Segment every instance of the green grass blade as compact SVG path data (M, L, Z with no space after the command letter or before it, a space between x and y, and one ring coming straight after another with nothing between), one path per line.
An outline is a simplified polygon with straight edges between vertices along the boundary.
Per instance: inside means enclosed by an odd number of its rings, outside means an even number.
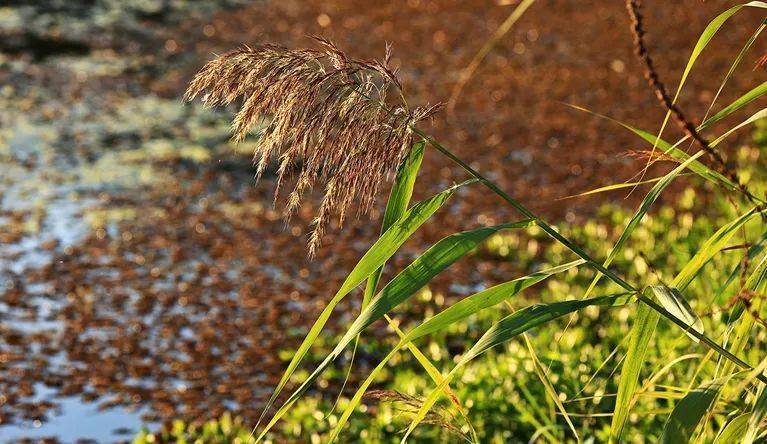
M331 441L336 439L341 430L361 401L362 397L367 389L392 357L403 347L424 336L446 328L484 309L497 304L540 282L552 275L557 274L584 263L582 259L551 268L492 287L467 297L449 307L408 332L395 347L393 351L371 372L350 401L338 422L331 435ZM448 382L437 383L437 385L446 387Z
M533 328L545 323L590 306L603 306L610 307L624 305L632 299L630 295L624 294L605 296L581 300L573 300L528 306L504 318L492 326L461 359L446 377L443 383L447 383L455 376L456 372L470 361L491 348L504 343ZM441 386L432 390L415 416L402 440L403 443L423 419L437 400L441 391Z
M667 186L683 171L704 154L700 151L685 161L663 177L647 194L621 234L618 240L608 254L602 266L607 268L612 262L650 208ZM589 296L604 274L598 272L587 289L584 298Z
M465 182L448 189L430 198L415 205L403 215L401 219L382 235L365 254L348 276L336 294L328 303L312 327L292 359L275 390L266 404L261 417L262 419L286 384L303 358L319 335L336 305L349 293L389 259L410 236L439 209L458 188L469 182Z
M743 351L747 344L756 321L754 317L750 312L746 314L745 305L740 300L731 312L731 316L735 318L740 318L738 324L734 327L729 349L731 353L737 355ZM765 255L748 277L744 284L745 288L755 294L763 294L767 288L767 255ZM722 370L724 374L729 374L733 368L732 363L728 362L723 365ZM750 309L758 311L762 305L762 301L759 297Z
M750 414L745 413L735 417L725 425L715 439L713 444L741 444L746 431Z
M688 393L683 399L676 404L671 414L666 421L661 439L661 443L668 444L674 444L690 442L694 432L703 417L712 407L724 383L726 378L721 378L704 384Z
M725 22L744 7L750 7L767 9L767 3L760 1L753 1L734 6L721 13L709 23L700 36L686 65L675 94L674 103L679 95L693 67L700 55Z
M713 148L718 145L725 139L731 135L731 134L745 126L746 126L756 121L767 117L767 107L757 112L744 121L729 130L711 142L710 144Z
M685 322L688 326L701 334L705 333L702 321L694 312L680 291L675 288L662 285L649 286L656 297L664 308L678 318ZM691 339L696 343L700 341L694 336L690 335Z
M700 36L688 60L673 99L671 103L676 103L690 73L700 55L725 22L744 7L767 8L767 3L759 1L752 1L744 4L733 6L716 17L709 23ZM659 132L653 143L653 152L656 147L658 140L660 140L670 117L671 111L667 111Z
M737 99L729 105L721 110L713 116L710 117L701 124L698 129L701 130L705 129L710 126L723 119L767 93L767 82L764 82L751 90Z
M540 282L549 277L585 263L582 259L540 271L487 289L463 299L431 318L408 333L407 338L411 341L443 329L465 318L486 308L496 305L501 302L527 288Z
M650 144L656 144L664 153L672 156L681 161L686 161L690 156L678 147L687 137L680 139L677 143L673 145L662 139L656 140L656 136L646 131L634 127L607 116L576 105L567 105L573 108L596 116L617 124L630 131ZM709 181L721 184L731 190L735 190L736 186L729 179L698 161L694 161L689 165L689 169Z
M414 143L410 151L399 167L387 203L382 223L381 234L385 233L405 212L409 206L418 172L423 160L425 142L421 141ZM368 277L362 300L361 308L365 309L375 292L385 264L381 265L373 274ZM342 395L350 376L357 350L360 337L358 335L355 339L347 373L331 412L335 410L335 406ZM422 361L422 365L430 365L429 361ZM416 355L417 360L421 361L420 356Z
M635 188L639 186L659 182L666 176L661 176L636 182L628 182L608 185L573 195L566 196L558 199L559 200L563 200L587 196L627 188Z
M368 326L385 315L394 307L409 297L425 285L435 276L457 260L465 255L490 236L503 229L525 227L530 225L531 221L523 221L468 231L451 235L439 241L420 256L388 283L362 312L339 341L333 350L302 383L285 402L266 426L257 439L259 442L265 435L319 376L343 351L352 340ZM416 205L399 221L379 239L374 246L383 240L388 238L387 235L408 219L407 215L419 206ZM319 334L320 329L313 329L314 335L308 337L313 342ZM316 322L324 323L330 315L330 311ZM368 275L379 267L371 267Z
M398 170L385 211L382 224L382 234L386 232L406 211L410 202L418 172L422 163L424 154L424 142L420 141L414 144L410 153ZM369 277L365 291L365 298L363 302L363 309L367 302L374 295L383 267L381 267Z
M752 218L758 214L755 208L752 209L719 229L704 243L692 259L686 264L673 281L672 286L684 291L689 284L704 265L716 254L725 247L737 230Z
M761 392L757 398L755 404L754 409L749 418L747 428L743 442L745 444L750 444L754 442L758 434L760 425L767 413L767 391L764 384L760 384L760 390Z
M767 25L763 22L750 37L744 45L731 65L707 110L702 122L706 122L708 116L727 83L729 81L745 55L758 37Z
M611 425L611 441L619 441L627 420L636 390L639 376L647 349L658 322L660 315L645 304L639 304L631 332L631 336L625 360L622 366L613 418Z

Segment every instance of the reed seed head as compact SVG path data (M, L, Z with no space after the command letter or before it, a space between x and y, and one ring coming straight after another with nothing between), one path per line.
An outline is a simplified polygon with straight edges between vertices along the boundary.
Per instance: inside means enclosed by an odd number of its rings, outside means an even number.
M760 57L755 64L753 70L756 71L754 70L765 68L766 65L767 67L767 54L765 54Z
M206 64L193 79L183 99L190 101L199 95L206 106L225 106L237 100L242 104L232 122L234 140L241 141L254 127L258 128L259 141L254 158L259 179L273 158L278 160L275 201L286 178L295 174L295 185L287 200L285 214L288 218L300 205L305 192L317 185L324 186L324 197L314 221L314 228L309 241L309 255L314 256L330 219L335 213L342 224L352 203L357 201L360 214L369 211L382 182L389 177L412 147L413 138L412 125L435 114L440 105L408 109L396 70L390 68L391 47L387 45L384 59L369 61L352 59L331 42L319 37L313 37L320 49L291 49L269 44L254 47L244 46L219 56Z

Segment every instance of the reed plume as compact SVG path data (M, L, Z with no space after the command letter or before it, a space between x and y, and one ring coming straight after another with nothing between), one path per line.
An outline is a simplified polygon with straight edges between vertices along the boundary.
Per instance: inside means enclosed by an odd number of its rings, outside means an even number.
M324 197L313 222L314 228L309 241L309 257L313 256L320 244L328 222L335 212L341 225L352 202L357 202L360 214L369 212L381 183L388 178L409 151L413 141L413 125L437 112L439 105L408 109L396 71L390 67L391 47L387 45L384 59L369 61L352 59L331 42L319 37L313 37L320 49L291 49L269 44L254 47L244 46L219 56L206 64L193 79L183 99L190 101L199 95L206 106L223 106L240 99L241 105L232 123L234 140L241 141L252 128L258 126L259 141L254 158L257 168L256 178L260 178L272 159L278 159L278 176L275 201L286 178L297 173L295 185L288 198L284 214L288 217L300 206L304 193L318 184L324 185Z

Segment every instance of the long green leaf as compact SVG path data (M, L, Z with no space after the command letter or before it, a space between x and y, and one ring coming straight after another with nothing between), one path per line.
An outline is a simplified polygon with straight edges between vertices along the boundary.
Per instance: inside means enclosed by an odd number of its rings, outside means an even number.
M532 222L527 221L505 224L454 234L442 239L421 255L386 285L362 312L339 341L334 349L293 393L266 426L257 439L259 442L265 435L319 376L343 351L354 338L368 326L385 315L389 310L409 297L425 285L435 276L457 260L465 255L490 236L503 229L527 227ZM382 240L403 221L395 223L381 238Z
M525 332L542 324L590 306L602 306L611 307L623 305L630 301L632 296L624 294L597 297L588 299L563 301L546 304L538 304L526 307L504 318L492 326L467 352L445 378L445 385L456 375L457 371L473 359L495 346L502 344ZM436 387L427 397L411 423L402 441L404 443L412 432L423 419L437 400L441 391L441 387Z
M399 167L392 186L389 199L388 199L382 223L381 234L385 233L406 211L411 199L417 175L423 160L424 150L424 141L417 141L413 146L408 154ZM376 291L379 280L384 268L385 263L368 277L364 293L361 308L365 308ZM342 395L350 376L360 337L356 336L347 373L338 395L336 405ZM334 405L330 412L336 409Z
M656 297L663 307L675 316L687 324L689 328L694 330L701 334L704 334L704 327L701 319L696 315L687 301L680 291L675 288L662 285L649 286ZM696 337L688 334L695 343L700 342Z
M540 271L490 288L463 299L444 310L409 332L407 336L409 340L414 340L442 329L486 308L496 305L511 296L551 276L565 271L584 263L581 259L561 265Z
M735 417L726 424L714 440L714 444L741 444L746 431L750 414L745 413Z
M584 260L578 260L563 265L544 270L504 283L500 284L467 297L456 303L409 331L394 348L367 377L349 403L330 436L330 441L334 440L359 404L365 392L391 358L393 358L400 349L418 339L440 330L444 329L484 309L497 304L540 282L552 275L557 274L584 263ZM437 386L447 386L448 382L443 383Z
M675 407L666 421L661 439L661 443L668 444L674 444L690 442L694 432L703 417L713 405L716 398L724 383L726 378L721 378L704 384L688 393Z
M422 141L415 143L410 153L398 170L386 207L382 223L382 234L386 232L406 211L412 196L417 175L423 160L425 143ZM362 307L367 306L366 302L374 295L383 267L380 267L375 273L368 278L368 282L365 291L365 302Z
M711 117L705 119L698 129L702 130L729 116L731 114L742 108L752 102L766 93L767 93L767 82L764 82L740 97Z
M356 287L385 263L413 233L437 211L458 188L474 181L469 181L452 187L430 198L415 205L409 210L375 242L360 260L346 279L334 297L330 300L317 319L293 357L275 390L266 404L258 424L263 418L294 372L309 349L316 340L332 313L336 305Z
M611 425L611 442L620 440L631 407L639 376L647 349L658 322L660 315L645 304L639 304L631 332L631 337L626 356L622 367L614 412Z

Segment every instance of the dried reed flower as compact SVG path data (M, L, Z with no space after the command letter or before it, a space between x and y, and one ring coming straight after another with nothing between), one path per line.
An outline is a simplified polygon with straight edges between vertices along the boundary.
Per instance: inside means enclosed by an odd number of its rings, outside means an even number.
M372 206L381 182L388 178L409 151L413 141L412 125L436 113L440 106L421 107L410 110L405 102L397 72L390 68L391 47L387 45L384 61L363 61L350 58L331 42L319 37L314 37L321 49L291 49L269 44L253 47L245 46L217 57L205 65L194 78L187 89L184 99L189 102L199 95L206 106L223 106L240 98L241 106L233 121L233 139L241 141L254 126L259 125L259 142L254 158L257 168L256 178L260 178L273 157L278 159L278 178L275 203L285 178L297 171L295 186L289 196L285 212L287 218L300 206L303 194L320 182L324 187L324 197L314 221L314 229L309 240L309 256L315 255L332 214L337 213L341 225L351 204L357 200L360 214L368 212ZM396 89L397 95L389 93Z
M364 394L364 398L376 401L380 403L400 403L402 407L397 409L404 413L415 414L424 405L421 399L393 390L372 390ZM455 419L449 412L441 408L433 408L420 423L436 425L460 437L469 441L468 436L458 427L454 425Z
M763 68L767 65L767 53L759 58L755 64L753 69L754 71L758 69Z
M629 150L622 154L624 157L628 157L636 159L648 160L652 163L663 161L679 163L679 159L676 158L662 151L657 150L655 151L651 150L640 149L636 150Z

